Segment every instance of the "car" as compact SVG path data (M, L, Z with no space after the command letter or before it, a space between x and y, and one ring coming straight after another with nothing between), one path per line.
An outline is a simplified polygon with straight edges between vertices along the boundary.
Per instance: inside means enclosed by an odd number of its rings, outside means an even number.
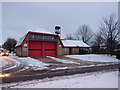
M7 50L1 52L2 57L3 56L9 56L9 51L5 51Z

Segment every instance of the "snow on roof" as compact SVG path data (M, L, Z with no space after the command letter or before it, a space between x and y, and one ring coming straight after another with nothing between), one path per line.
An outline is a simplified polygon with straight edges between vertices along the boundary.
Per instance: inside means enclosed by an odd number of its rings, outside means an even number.
M52 34L56 34L54 33L53 33L45 29L41 28L36 28L38 29L28 30L28 32L34 32L41 33ZM22 37L21 37L16 45L17 46L21 45L21 44L25 38L27 34L26 34Z
M74 40L61 40L64 46L67 47L90 47L90 46L83 42L84 41Z
M29 30L29 32L34 32L41 33L54 34L56 33L54 33L42 28L36 28L38 29Z
M24 35L24 36L20 38L16 45L17 46L21 45L21 44L25 38L27 34Z

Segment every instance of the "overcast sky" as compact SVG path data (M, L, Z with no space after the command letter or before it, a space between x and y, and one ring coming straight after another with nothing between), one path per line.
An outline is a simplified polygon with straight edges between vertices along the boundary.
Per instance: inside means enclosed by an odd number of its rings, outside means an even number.
M54 31L54 26L56 25L60 25L62 28L62 38L64 38L67 33L72 33L76 32L80 24L81 25L85 24L89 25L94 32L97 32L98 28L98 26L102 20L103 16L109 16L109 15L114 13L117 18L118 16L118 3L116 2L76 2L77 3L70 2L72 3L65 2L61 3L63 2L52 3L54 2L48 3L50 2L45 3L39 2L34 3L32 2L16 2L18 3L12 2L8 3L10 2L5 3L6 2L2 3L2 42L0 42L1 43L5 42L5 40L9 37L14 38L17 40L21 37L28 32L29 29L42 28L52 32Z

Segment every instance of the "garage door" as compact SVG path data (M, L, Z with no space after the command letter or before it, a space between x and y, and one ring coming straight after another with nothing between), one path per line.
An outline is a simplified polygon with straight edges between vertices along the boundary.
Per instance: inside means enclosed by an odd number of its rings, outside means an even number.
M57 49L56 51L57 45L57 43L55 42L44 42L44 56L51 55L56 55L57 53Z
M30 41L29 44L29 56L41 56L42 54L42 43L37 41Z
M43 56L52 55L56 55L57 53L57 48L56 50L57 46L57 43L55 42L51 42L37 41L29 41L29 56Z

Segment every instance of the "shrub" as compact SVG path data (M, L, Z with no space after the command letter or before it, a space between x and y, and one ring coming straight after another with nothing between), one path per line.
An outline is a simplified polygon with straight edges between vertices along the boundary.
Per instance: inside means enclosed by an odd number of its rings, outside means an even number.
M120 50L116 51L116 58L119 59L120 59Z

